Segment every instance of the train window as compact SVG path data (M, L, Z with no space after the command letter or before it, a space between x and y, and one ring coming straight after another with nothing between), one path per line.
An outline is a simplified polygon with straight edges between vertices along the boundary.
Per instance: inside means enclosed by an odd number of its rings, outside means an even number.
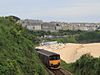
M60 58L60 56L50 56L50 60L59 60Z

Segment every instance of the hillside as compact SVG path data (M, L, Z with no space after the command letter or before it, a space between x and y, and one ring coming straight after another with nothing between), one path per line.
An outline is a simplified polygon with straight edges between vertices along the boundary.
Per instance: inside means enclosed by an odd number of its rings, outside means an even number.
M29 31L23 28L17 23L16 24L16 20L15 20L11 17L0 17L0 75L47 75L47 73L44 67L38 57L36 51L35 51L33 46L37 43L37 41L36 37L32 35ZM33 39L33 43L32 41Z

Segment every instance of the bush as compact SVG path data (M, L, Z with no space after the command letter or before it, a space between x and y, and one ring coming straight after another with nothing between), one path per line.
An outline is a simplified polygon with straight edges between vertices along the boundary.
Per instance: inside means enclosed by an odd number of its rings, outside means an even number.
M11 18L7 17L8 18L2 17L0 17L0 75L47 75L47 73L43 65L39 59L35 50L34 51L34 46L39 43L36 41L38 40L37 37L32 34L26 29L22 28L21 25L20 25L15 21ZM32 41L33 40L35 41Z
M100 74L100 58L93 58L90 54L85 54L85 55L81 56L81 58L74 63L66 64L65 62L64 65L62 65L66 69L72 72L72 73L74 73L75 75L99 75ZM64 66L65 65L65 66Z

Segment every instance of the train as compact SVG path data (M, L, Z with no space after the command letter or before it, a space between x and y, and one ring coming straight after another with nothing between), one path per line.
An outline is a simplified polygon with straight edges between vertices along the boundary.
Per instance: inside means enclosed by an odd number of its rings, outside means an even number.
M59 54L52 52L42 49L36 49L37 53L38 53L39 57L43 63L43 64L47 65L45 66L48 67L50 69L60 69L60 62L61 64L60 58L60 54Z

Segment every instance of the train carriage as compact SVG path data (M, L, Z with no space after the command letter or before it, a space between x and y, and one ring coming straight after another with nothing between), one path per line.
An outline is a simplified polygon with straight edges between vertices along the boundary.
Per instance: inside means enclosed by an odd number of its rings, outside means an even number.
M44 50L45 49L36 49L42 62L49 68L52 69L59 69L60 67L60 55L56 53Z

